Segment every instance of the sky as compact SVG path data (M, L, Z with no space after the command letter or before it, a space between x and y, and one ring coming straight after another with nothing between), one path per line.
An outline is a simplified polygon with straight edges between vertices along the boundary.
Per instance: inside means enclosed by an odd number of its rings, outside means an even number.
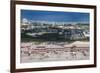
M55 22L82 22L89 23L90 18L89 17L89 13L84 13L80 12L82 13L78 12L62 12L58 11L60 12L56 11L45 11L31 10L21 10L21 19L24 19L36 21L42 21Z

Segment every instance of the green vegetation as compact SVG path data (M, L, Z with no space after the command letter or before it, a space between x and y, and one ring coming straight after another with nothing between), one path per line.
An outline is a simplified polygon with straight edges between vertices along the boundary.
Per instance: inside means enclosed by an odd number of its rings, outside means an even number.
M69 39L65 38L67 39L63 38L59 38L59 35L56 33L50 33L48 34L46 33L42 35L37 37L33 37L28 35L25 33L21 33L21 42L33 42L35 44L39 44L43 42L53 41L56 42L66 42L71 43L75 41L89 41L89 38L79 39L75 40L71 40L68 38Z
M89 24L83 24L79 23L77 24L76 25L76 26L82 29L89 29Z
M42 28L43 27L35 28L31 29L31 28L27 30L26 29L27 27L28 29L28 26L24 26L24 25L20 28L26 28L24 29L22 29L21 32L21 42L30 42L30 41L35 43L36 44L47 41L53 41L62 42L66 42L81 41L89 41L89 37L85 37L84 39L83 31L87 30L88 32L89 28L89 24L83 24L79 23L75 25L71 25L71 24L64 26L67 27L80 27L78 28L74 28L77 30L72 29L68 28L70 29L66 29L55 27L57 26L53 27L49 26L50 27ZM76 36L77 37L76 35L77 35L78 34L79 35L81 35L79 36L83 38L78 38L79 39L75 38L74 39L70 37L72 36L72 35L74 36L72 37ZM36 37L29 35L26 34L28 33L32 34L30 33L38 33L35 35ZM41 33L40 34L40 35L37 34ZM61 31L61 35L60 33ZM75 34L75 35L72 34Z

